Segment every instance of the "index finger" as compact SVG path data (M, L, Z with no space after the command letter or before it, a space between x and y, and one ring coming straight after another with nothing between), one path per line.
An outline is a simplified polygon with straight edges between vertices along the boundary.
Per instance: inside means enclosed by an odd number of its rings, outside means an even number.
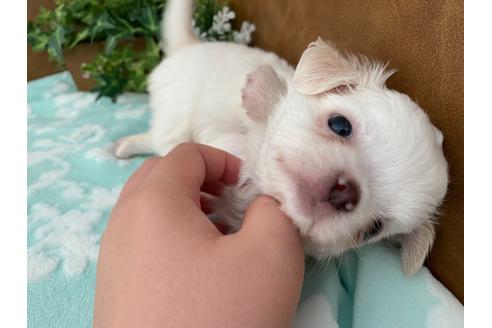
M187 143L179 145L166 156L160 159L158 163L154 166L144 182L144 186L157 188L161 187L172 188L177 193L181 193L191 198L199 205L201 185L208 184L221 183L226 185L235 183L238 178L240 166L240 159L224 151L209 146L198 144Z

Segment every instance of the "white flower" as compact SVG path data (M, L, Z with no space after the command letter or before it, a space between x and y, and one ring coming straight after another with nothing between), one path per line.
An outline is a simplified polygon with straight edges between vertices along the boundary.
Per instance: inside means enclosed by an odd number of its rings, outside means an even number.
M234 41L240 44L244 44L246 45L250 43L252 39L252 34L256 29L255 25L246 21L242 23L241 28L239 32L235 31L233 33L233 37Z
M234 11L232 11L228 6L224 6L221 11L217 12L218 13L214 16L214 20L225 22L235 19L236 15Z
M208 31L201 31L199 27L196 24L195 20L192 20L192 28L195 35L202 40L207 41L230 41L231 35L234 42L247 45L252 41L252 34L256 29L255 25L248 22L243 22L240 31L233 31L231 22L236 18L235 12L228 7L225 6L213 16L213 22Z
M236 16L234 11L230 10L230 8L226 6L222 8L222 10L216 13L213 18L213 24L209 31L207 32L210 34L215 33L219 35L223 35L226 33L231 31L231 25L230 21L234 19Z

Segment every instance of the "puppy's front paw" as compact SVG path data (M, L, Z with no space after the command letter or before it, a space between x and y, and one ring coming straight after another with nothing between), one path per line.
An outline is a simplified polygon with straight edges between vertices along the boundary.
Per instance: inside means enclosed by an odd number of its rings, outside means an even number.
M132 151L131 150L131 142L128 137L127 137L117 140L113 145L113 152L116 157L122 159L127 159L133 155Z

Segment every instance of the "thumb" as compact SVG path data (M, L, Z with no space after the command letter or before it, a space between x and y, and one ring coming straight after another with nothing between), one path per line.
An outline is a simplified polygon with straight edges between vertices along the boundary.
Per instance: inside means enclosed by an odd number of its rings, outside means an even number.
M244 238L248 238L253 242L257 242L263 245L266 243L273 243L276 247L283 246L295 255L299 255L303 258L304 256L302 244L300 237L299 231L290 218L283 213L280 208L280 203L268 196L259 196L247 210L245 216L242 227L239 232Z

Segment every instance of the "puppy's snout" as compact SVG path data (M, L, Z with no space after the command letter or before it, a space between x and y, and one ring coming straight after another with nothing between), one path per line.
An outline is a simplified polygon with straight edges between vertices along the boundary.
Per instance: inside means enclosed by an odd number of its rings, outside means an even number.
M335 184L331 188L329 194L328 201L336 210L341 211L352 211L357 205L359 201L360 195L359 189L356 183L352 180L348 179L344 176L340 176L337 180Z

